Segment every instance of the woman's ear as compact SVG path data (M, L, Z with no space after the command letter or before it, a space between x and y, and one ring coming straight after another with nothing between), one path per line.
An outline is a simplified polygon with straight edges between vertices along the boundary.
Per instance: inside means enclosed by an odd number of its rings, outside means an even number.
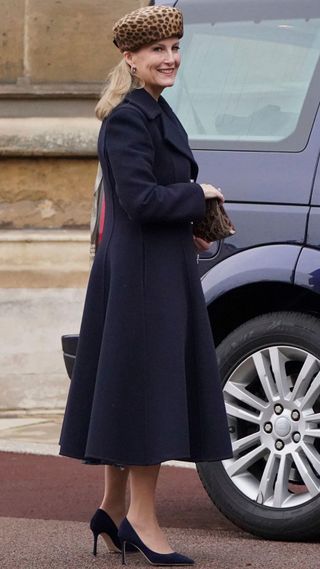
M130 68L133 64L132 57L132 53L129 51L125 51L123 54L125 60L128 65L130 65Z

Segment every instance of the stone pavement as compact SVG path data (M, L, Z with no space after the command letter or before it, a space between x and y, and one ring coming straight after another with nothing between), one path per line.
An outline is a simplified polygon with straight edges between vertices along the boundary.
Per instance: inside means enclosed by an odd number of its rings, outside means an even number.
M30 453L40 455L57 455L59 450L58 442L63 414L55 410L47 410L42 412L36 411L32 412L6 411L0 412L0 451Z
M25 411L46 410L63 410L68 387L68 380L63 362L60 339L62 334L77 333L79 330L85 291L77 288L36 288L32 289L22 288L1 288L0 293L0 410Z
M101 543L97 558L93 558L91 551L91 537L86 523L48 521L44 520L11 520L4 517L2 524L5 536L4 544L12 559L0 553L1 568L6 569L89 569L109 569L122 567L120 555L107 553ZM175 548L194 558L196 562L195 569L304 569L318 569L318 545L314 544L301 548L300 544L274 543L254 540L249 536L230 531L170 528L164 528ZM127 563L129 567L142 569L149 566L139 554L127 555ZM30 535L35 537L30 540Z
M1 412L0 424L0 569L111 569L121 567L121 556L116 554L109 554L101 537L98 543L98 555L95 559L92 554L92 535L87 524L100 502L103 490L103 467L84 465L79 461L57 456L62 414L52 410L45 412ZM318 569L319 545L265 541L245 533L223 517L210 501L203 488L193 464L186 468L182 462L171 466L162 465L157 494L157 506L160 522L175 549L195 558L197 568L228 569L299 569L306 566L310 569ZM127 557L128 566L143 568L148 565L138 553Z
M63 364L60 345L60 334L78 331L84 295L84 289L8 289L0 289L0 565L0 569L109 569L122 566L120 555L109 555L100 537L97 559L92 556L92 535L87 524L100 502L103 490L103 467L83 465L81 462L58 456L58 441L69 382ZM174 548L195 558L198 568L229 569L299 569L306 566L310 569L318 569L318 544L295 544L267 542L246 534L226 520L213 505L204 490L193 465L173 462L161 468L157 496L159 518ZM128 564L134 567L146 567L146 562L138 553L128 557Z
M87 466L75 461L60 457L6 452L0 454L0 541L0 569L103 569L122 567L120 555L108 553L101 538L99 538L97 559L92 556L92 535L87 525L101 498L103 486L103 468ZM175 467L163 466L160 475L157 496L158 511L160 522L175 549L193 557L198 568L231 569L300 569L306 566L310 569L318 569L319 544L269 542L255 538L236 528L214 508L204 491L195 470ZM145 560L138 554L128 556L128 566L143 568L147 566Z

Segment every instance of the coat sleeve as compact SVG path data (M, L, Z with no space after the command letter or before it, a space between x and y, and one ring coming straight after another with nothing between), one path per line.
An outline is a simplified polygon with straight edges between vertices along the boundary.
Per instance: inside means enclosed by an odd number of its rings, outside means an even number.
M191 182L174 183L169 185L159 185L153 172L154 148L150 132L140 111L126 108L119 108L112 113L108 119L106 131L106 149L115 182L115 188L122 206L131 219L142 222L168 222L193 221L204 218L205 213L205 200L202 188L199 184Z

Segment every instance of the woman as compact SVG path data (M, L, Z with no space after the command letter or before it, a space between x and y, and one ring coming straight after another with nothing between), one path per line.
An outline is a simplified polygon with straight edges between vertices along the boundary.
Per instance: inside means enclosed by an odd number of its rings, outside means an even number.
M150 563L162 565L190 565L194 561L173 551L158 523L155 511L155 490L161 462L172 459L197 462L225 459L232 454L209 320L198 274L194 244L200 248L209 246L200 240L193 240L192 222L204 217L206 199L216 197L223 201L222 193L211 184L195 184L198 169L188 144L187 135L174 113L161 95L163 89L173 85L180 64L179 41L183 34L182 14L178 9L162 6L138 9L122 18L113 26L114 42L123 54L123 59L111 74L109 83L97 107L97 115L102 121L98 147L105 183L107 209L104 234L91 271L80 334L79 344L61 436L61 454L81 459L90 464L105 464L105 496L91 523L96 554L97 537L101 534L113 549L127 551L139 549ZM130 506L125 518L125 487L130 473Z

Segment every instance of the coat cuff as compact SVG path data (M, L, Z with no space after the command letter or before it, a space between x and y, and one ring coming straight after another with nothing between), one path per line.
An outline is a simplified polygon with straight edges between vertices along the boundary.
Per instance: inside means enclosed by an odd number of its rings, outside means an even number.
M200 221L205 217L206 209L206 202L204 194L202 187L198 183L194 183L194 191L196 195L196 205L195 210L194 221Z

